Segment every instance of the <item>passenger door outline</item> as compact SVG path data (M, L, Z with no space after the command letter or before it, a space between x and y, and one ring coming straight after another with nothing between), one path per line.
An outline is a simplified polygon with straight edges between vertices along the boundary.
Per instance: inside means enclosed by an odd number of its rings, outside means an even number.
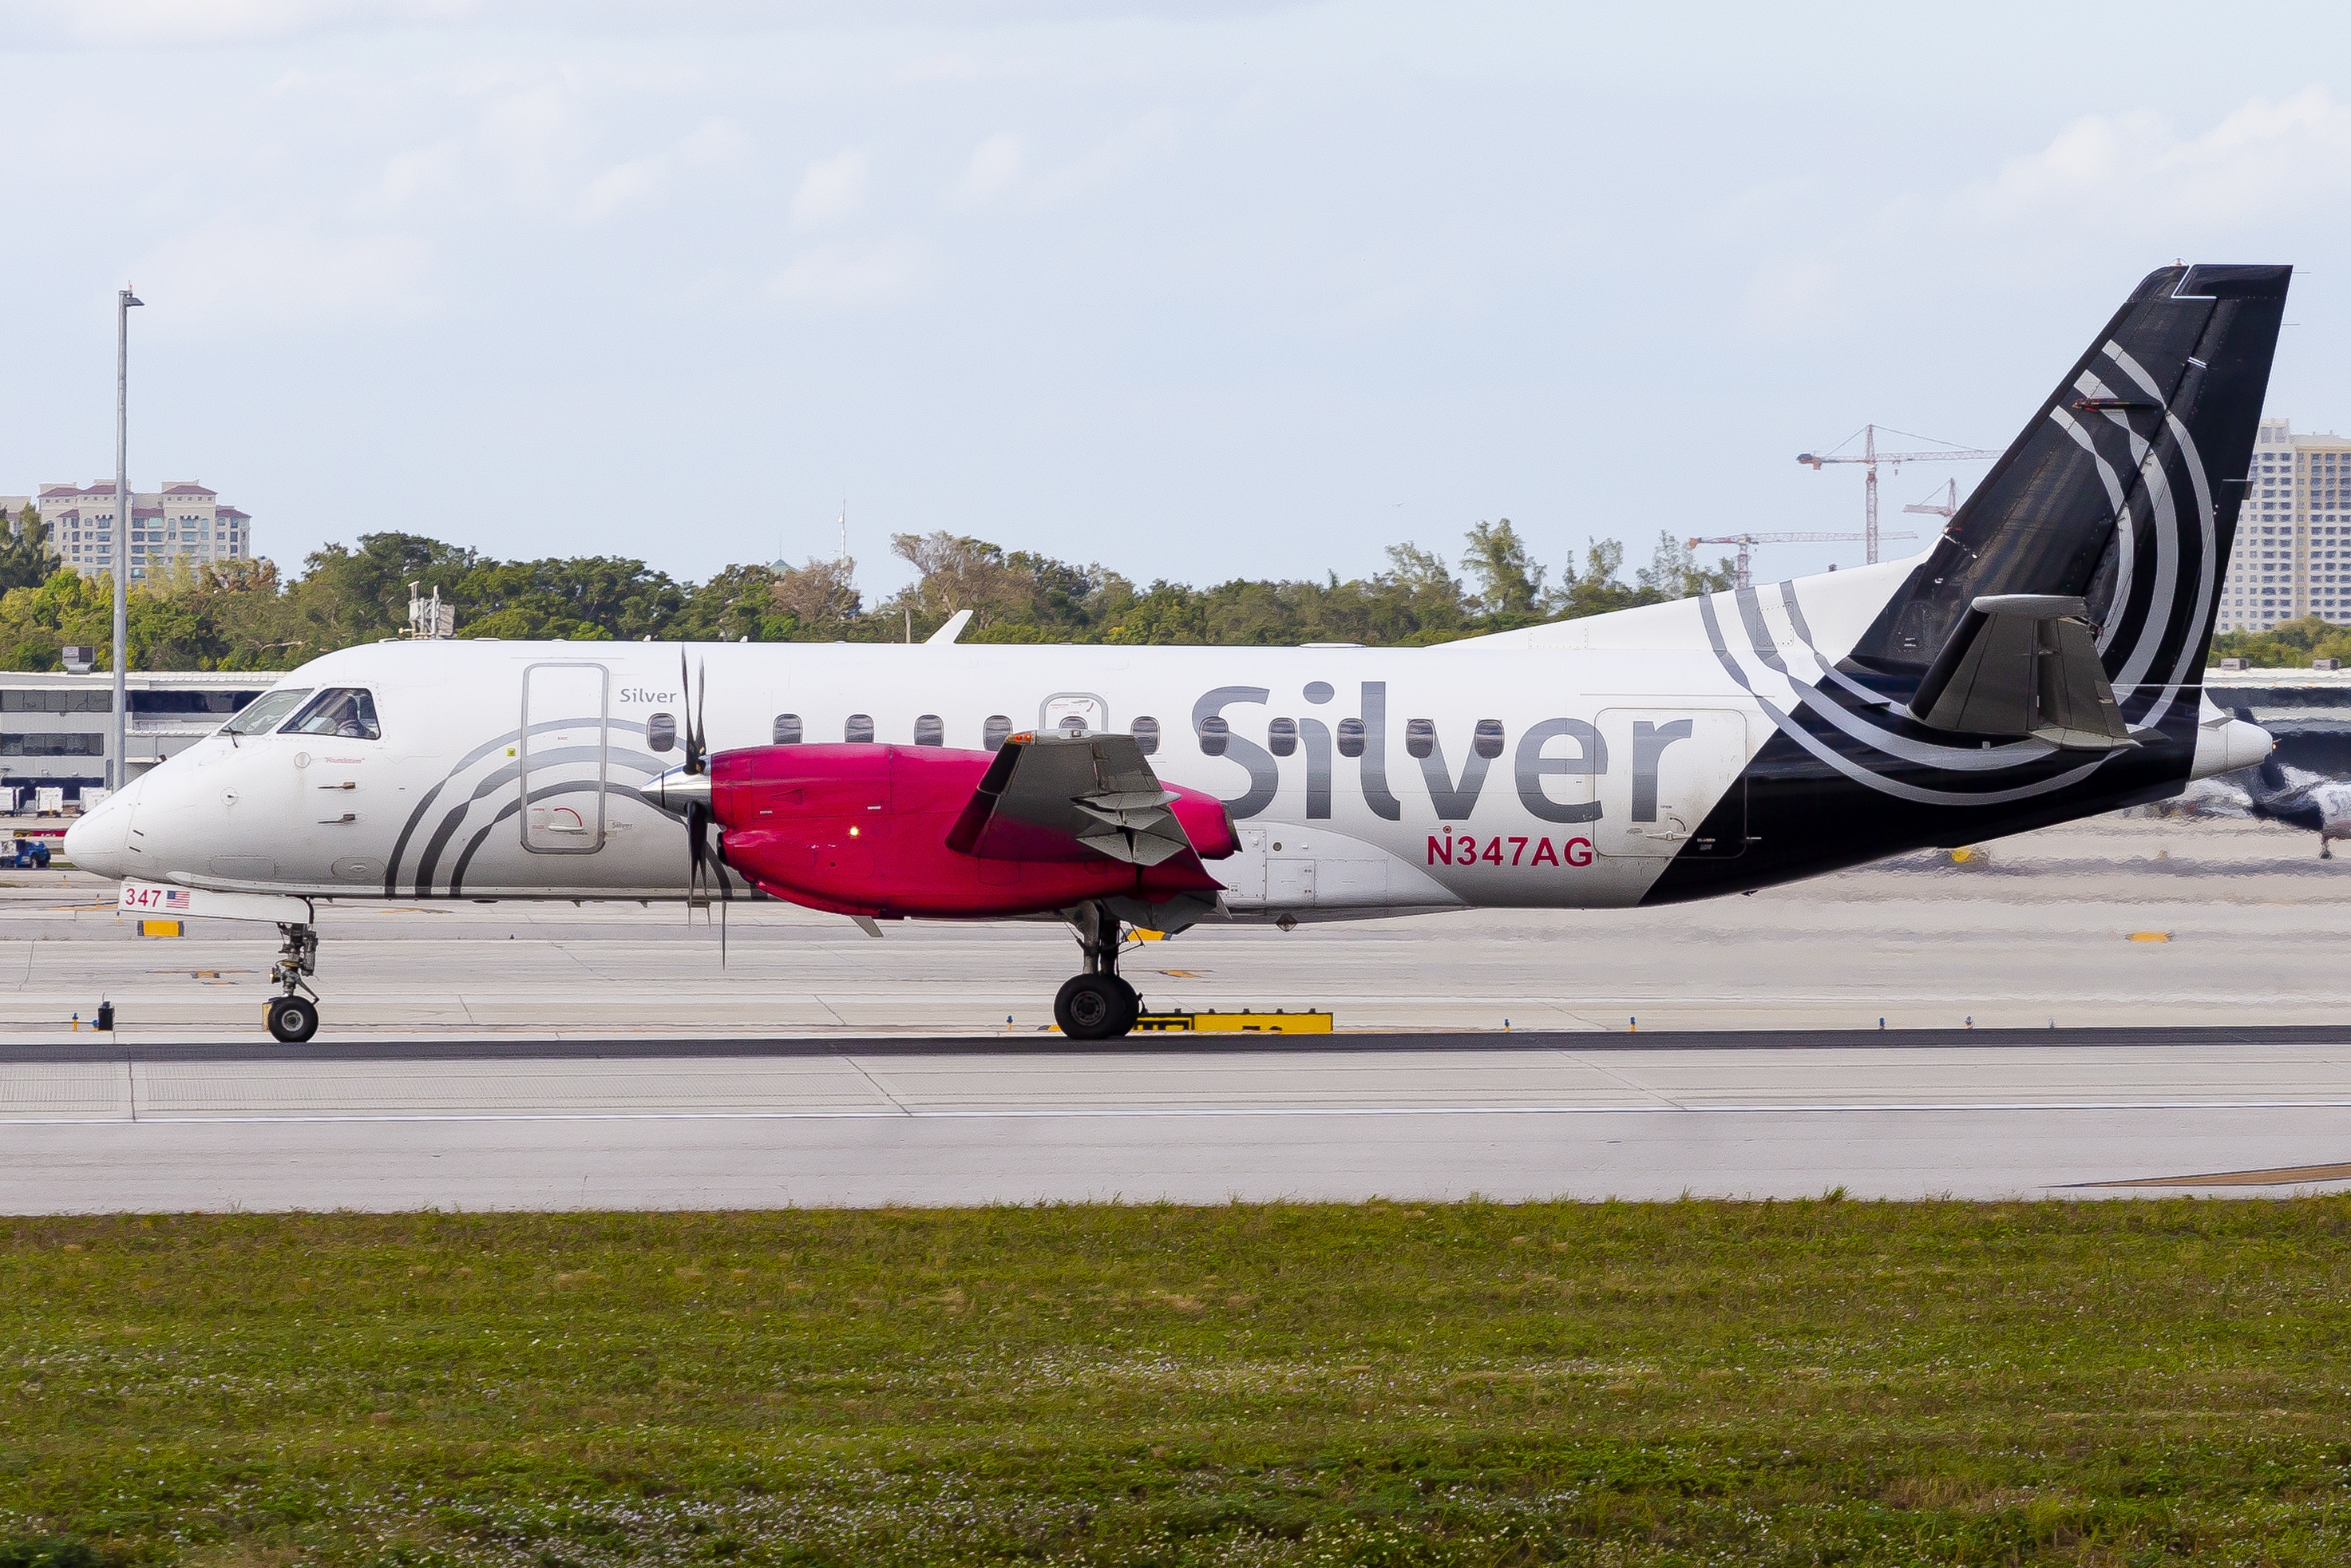
M531 664L523 670L520 736L517 752L521 847L528 852L541 854L591 854L603 849L607 835L606 806L609 789L611 671L600 662L565 661ZM535 723L541 730L542 776L535 789L539 796L575 794L578 780L559 778L554 757L579 745L580 728L592 724L596 735L592 818L570 799L555 807L534 798L533 747ZM595 695L593 717L564 710L579 705L591 683L542 675L542 672L593 672Z

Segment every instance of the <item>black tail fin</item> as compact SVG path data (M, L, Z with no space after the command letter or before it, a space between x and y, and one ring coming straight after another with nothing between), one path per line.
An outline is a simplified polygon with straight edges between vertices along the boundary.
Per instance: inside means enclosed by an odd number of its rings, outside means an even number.
M1988 595L2056 594L2084 597L2098 630L2095 645L2126 719L2135 728L2179 711L2183 689L2192 714L2262 404L2291 270L2285 266L2198 266L2165 267L2140 285L1958 513L1943 539L1852 651L1855 663L1896 676L1921 677L1976 600Z

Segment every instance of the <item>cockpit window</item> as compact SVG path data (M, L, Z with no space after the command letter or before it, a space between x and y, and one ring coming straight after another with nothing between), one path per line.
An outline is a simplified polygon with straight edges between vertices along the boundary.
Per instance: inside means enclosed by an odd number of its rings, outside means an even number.
M283 733L321 736L370 740L381 738L371 693L359 688L329 688L319 691L286 727Z
M256 699L225 726L220 733L235 736L245 736L265 733L272 729L311 694L313 688L275 689Z

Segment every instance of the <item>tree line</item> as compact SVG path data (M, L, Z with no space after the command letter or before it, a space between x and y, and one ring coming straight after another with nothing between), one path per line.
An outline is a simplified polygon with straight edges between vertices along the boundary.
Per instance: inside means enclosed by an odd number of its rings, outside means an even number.
M313 551L290 580L268 559L164 563L133 586L127 601L132 667L149 670L282 670L342 647L402 633L412 582L457 606L459 638L885 642L926 635L961 609L974 612L965 642L1291 645L1316 641L1410 647L1719 591L1731 585L1729 559L1705 568L1678 538L1660 534L1648 562L1624 580L1625 546L1599 539L1552 575L1508 518L1469 528L1458 559L1406 542L1387 548L1385 570L1353 580L1237 579L1203 589L1160 579L1145 586L1099 564L1077 565L943 531L892 536L891 550L917 573L908 587L869 605L858 587L853 559L810 559L799 566L732 565L704 582L681 581L636 559L603 556L502 561L421 534L377 533ZM111 581L83 576L58 564L30 507L0 533L0 668L55 670L63 645L91 644L110 660ZM2351 629L2312 617L2265 632L2217 633L2211 656L2243 656L2259 667L2306 667L2314 657L2351 661Z
M2307 668L2317 658L2332 658L2351 668L2351 626L2336 625L2315 614L2279 624L2267 632L2220 632L2213 637L2211 658L2245 657L2253 667Z
M608 556L504 561L423 535L381 532L313 551L289 580L266 559L201 563L166 559L130 589L128 627L131 667L147 670L283 670L340 648L402 633L413 583L456 606L458 638L883 642L924 637L961 610L973 612L964 642L1290 645L1315 641L1416 646L1717 591L1730 585L1729 559L1707 569L1680 540L1660 534L1649 562L1624 581L1625 547L1600 539L1552 575L1507 518L1470 528L1456 559L1410 542L1388 548L1384 570L1346 581L1238 579L1204 588L1161 580L1144 585L1098 563L1081 566L943 531L892 536L891 549L917 574L905 588L869 605L849 559L730 566L702 583L680 580L639 560ZM89 643L110 660L112 581L59 566L29 507L0 543L0 666L22 670L57 669L62 646Z

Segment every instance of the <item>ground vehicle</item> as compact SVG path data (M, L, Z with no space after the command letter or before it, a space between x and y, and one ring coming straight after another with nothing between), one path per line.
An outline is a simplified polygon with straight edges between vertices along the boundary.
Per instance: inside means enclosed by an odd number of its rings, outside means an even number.
M50 847L41 841L21 837L13 837L0 842L0 868L23 870L27 869L47 869L51 862L52 852Z

